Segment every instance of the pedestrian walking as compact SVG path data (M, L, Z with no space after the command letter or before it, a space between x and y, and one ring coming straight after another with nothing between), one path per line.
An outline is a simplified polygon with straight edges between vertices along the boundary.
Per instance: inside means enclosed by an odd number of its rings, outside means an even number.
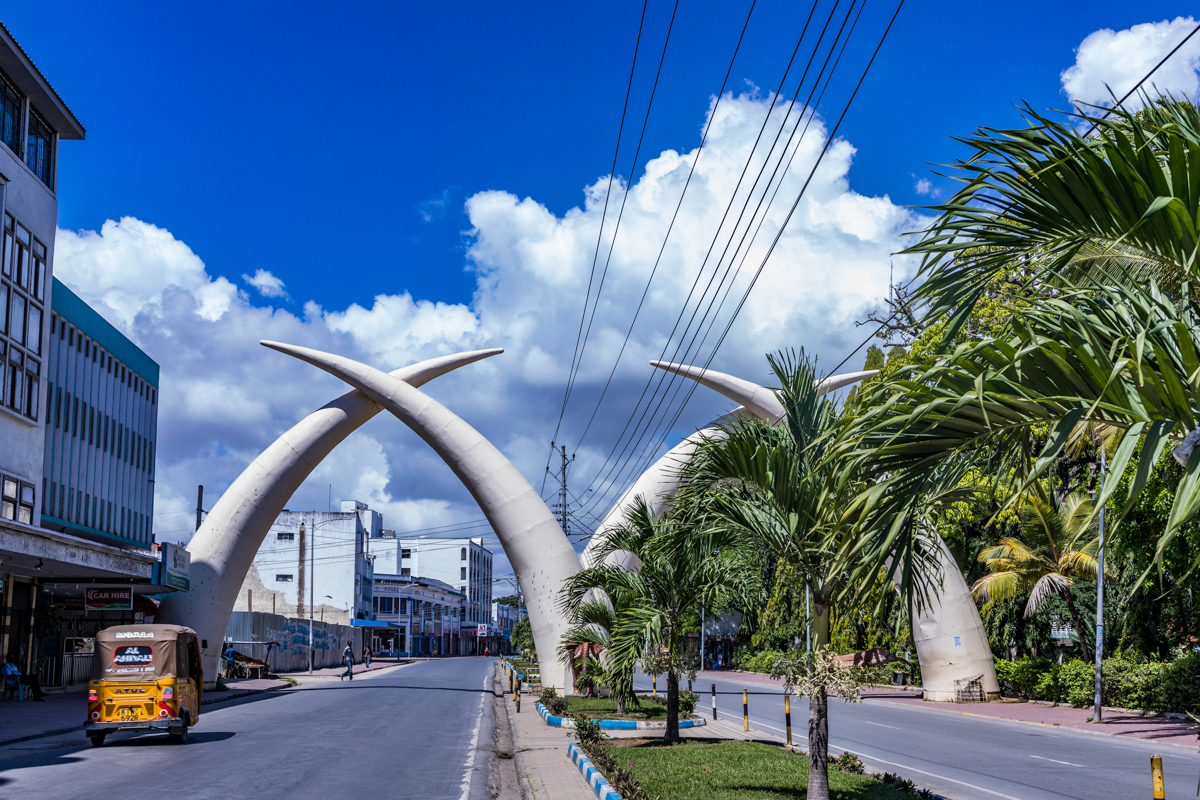
M364 644L363 651L363 659L364 669L369 668L372 655L372 651L369 645Z
M348 641L343 653L343 661L346 666L346 672L342 673L339 677L340 680L347 677L352 681L353 679L353 673L352 669L353 663L353 650L350 642Z

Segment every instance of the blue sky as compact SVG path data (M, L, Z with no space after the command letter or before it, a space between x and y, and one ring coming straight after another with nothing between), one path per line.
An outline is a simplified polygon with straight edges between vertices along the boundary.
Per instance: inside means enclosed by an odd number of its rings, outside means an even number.
M498 189L536 198L558 214L582 202L581 188L609 170L641 4L621 1L595 4L383 3L331 7L314 3L58 3L50 20L40 4L12 4L4 19L88 129L87 141L62 147L61 226L96 229L107 218L131 215L170 229L210 265L232 276L266 267L285 280L295 297L322 297L339 304L398 288L445 301L468 301L475 281L463 271L463 199L479 190ZM909 1L841 132L858 147L852 177L858 191L918 204L913 177L961 152L949 138L980 125L1013 125L1018 119L1012 104L1026 100L1038 108L1066 107L1057 75L1072 64L1074 47L1091 31L1169 18L1195 10L1186 2L1008 3L1004 5ZM694 147L709 96L718 89L749 3L681 3L646 138L645 152ZM729 86L774 88L808 9L807 4L759 0ZM661 0L650 3L630 117L640 120L672 7ZM858 43L875 37L892 6L872 0L864 12ZM621 158L617 173L628 175L628 159Z
M388 368L460 350L503 346L505 354L436 380L426 390L486 434L538 487L560 410L604 205L642 4L364 4L332 11L328 4L98 4L15 5L3 20L88 129L87 140L61 145L55 273L163 365L155 526L161 540L185 539L197 482L214 498L279 433L344 390L335 380L256 344L269 338L337 352ZM883 303L892 261L899 279L912 273L912 260L893 256L927 220L913 208L951 190L928 165L953 161L965 151L953 138L981 126L1019 126L1021 101L1043 110L1104 97L1103 82L1132 83L1189 27L1185 3L922 3L909 1L713 366L751 380L769 380L763 353L802 345L828 369L854 350L865 334L854 324ZM811 7L759 0L718 112L712 107L750 3L680 3L637 168L631 162L673 7L667 0L650 0L610 206L629 196L597 320L559 436L578 456L572 482L585 524L595 525L645 461L730 407L721 397L699 391L677 418L664 414L637 442L638 458L609 457L662 353L693 281L706 268L705 251L731 233L720 221L764 116L776 126L786 117L770 99ZM367 501L399 532L467 522L480 516L464 489L423 443L393 419L379 417L341 445L298 491L291 508L324 508L328 494ZM839 69L764 225L730 273L739 296L817 156L895 6L868 0ZM1200 36L1159 77L1162 87L1197 95ZM653 282L649 276L709 115L713 129ZM704 362L715 335L677 360ZM647 298L627 343L623 342L643 291ZM821 25L835 0L822 0L813 25Z

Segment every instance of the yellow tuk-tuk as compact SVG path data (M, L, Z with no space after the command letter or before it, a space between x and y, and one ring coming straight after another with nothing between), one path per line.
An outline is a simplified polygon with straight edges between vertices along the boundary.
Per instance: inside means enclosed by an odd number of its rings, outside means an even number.
M190 725L196 724L200 715L203 681L200 643L194 630L177 625L143 624L110 627L97 633L88 698L88 713L84 728L93 746L101 746L109 732L125 729L165 729L176 744L186 741Z

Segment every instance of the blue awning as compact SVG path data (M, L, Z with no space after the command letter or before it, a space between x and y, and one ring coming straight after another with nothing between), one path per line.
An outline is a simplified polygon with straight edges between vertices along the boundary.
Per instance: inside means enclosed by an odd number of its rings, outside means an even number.
M351 619L351 627L372 628L384 628L389 627L389 623L383 621Z

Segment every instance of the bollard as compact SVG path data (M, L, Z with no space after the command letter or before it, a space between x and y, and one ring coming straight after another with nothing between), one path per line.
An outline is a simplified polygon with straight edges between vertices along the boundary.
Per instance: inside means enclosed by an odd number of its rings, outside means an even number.
M790 695L785 694L785 722L787 742L788 747L792 746L792 731L790 705Z
M744 727L744 731L749 731L748 716L748 692L745 687L743 690L743 705Z
M1162 759L1160 755L1153 755L1151 761L1153 792L1153 796L1154 800L1165 800L1165 790L1162 763Z
M657 699L656 676L655 674L652 678L653 696Z
M693 692L692 679L689 678L688 683L688 691L689 693Z
M521 685L518 681L515 697L516 707L516 713L520 713L521 707Z
M714 721L718 719L717 710L717 704L715 687L715 683L711 684L712 700L712 717Z
M512 694L514 689L514 682L513 673L510 669L509 680L509 693Z

